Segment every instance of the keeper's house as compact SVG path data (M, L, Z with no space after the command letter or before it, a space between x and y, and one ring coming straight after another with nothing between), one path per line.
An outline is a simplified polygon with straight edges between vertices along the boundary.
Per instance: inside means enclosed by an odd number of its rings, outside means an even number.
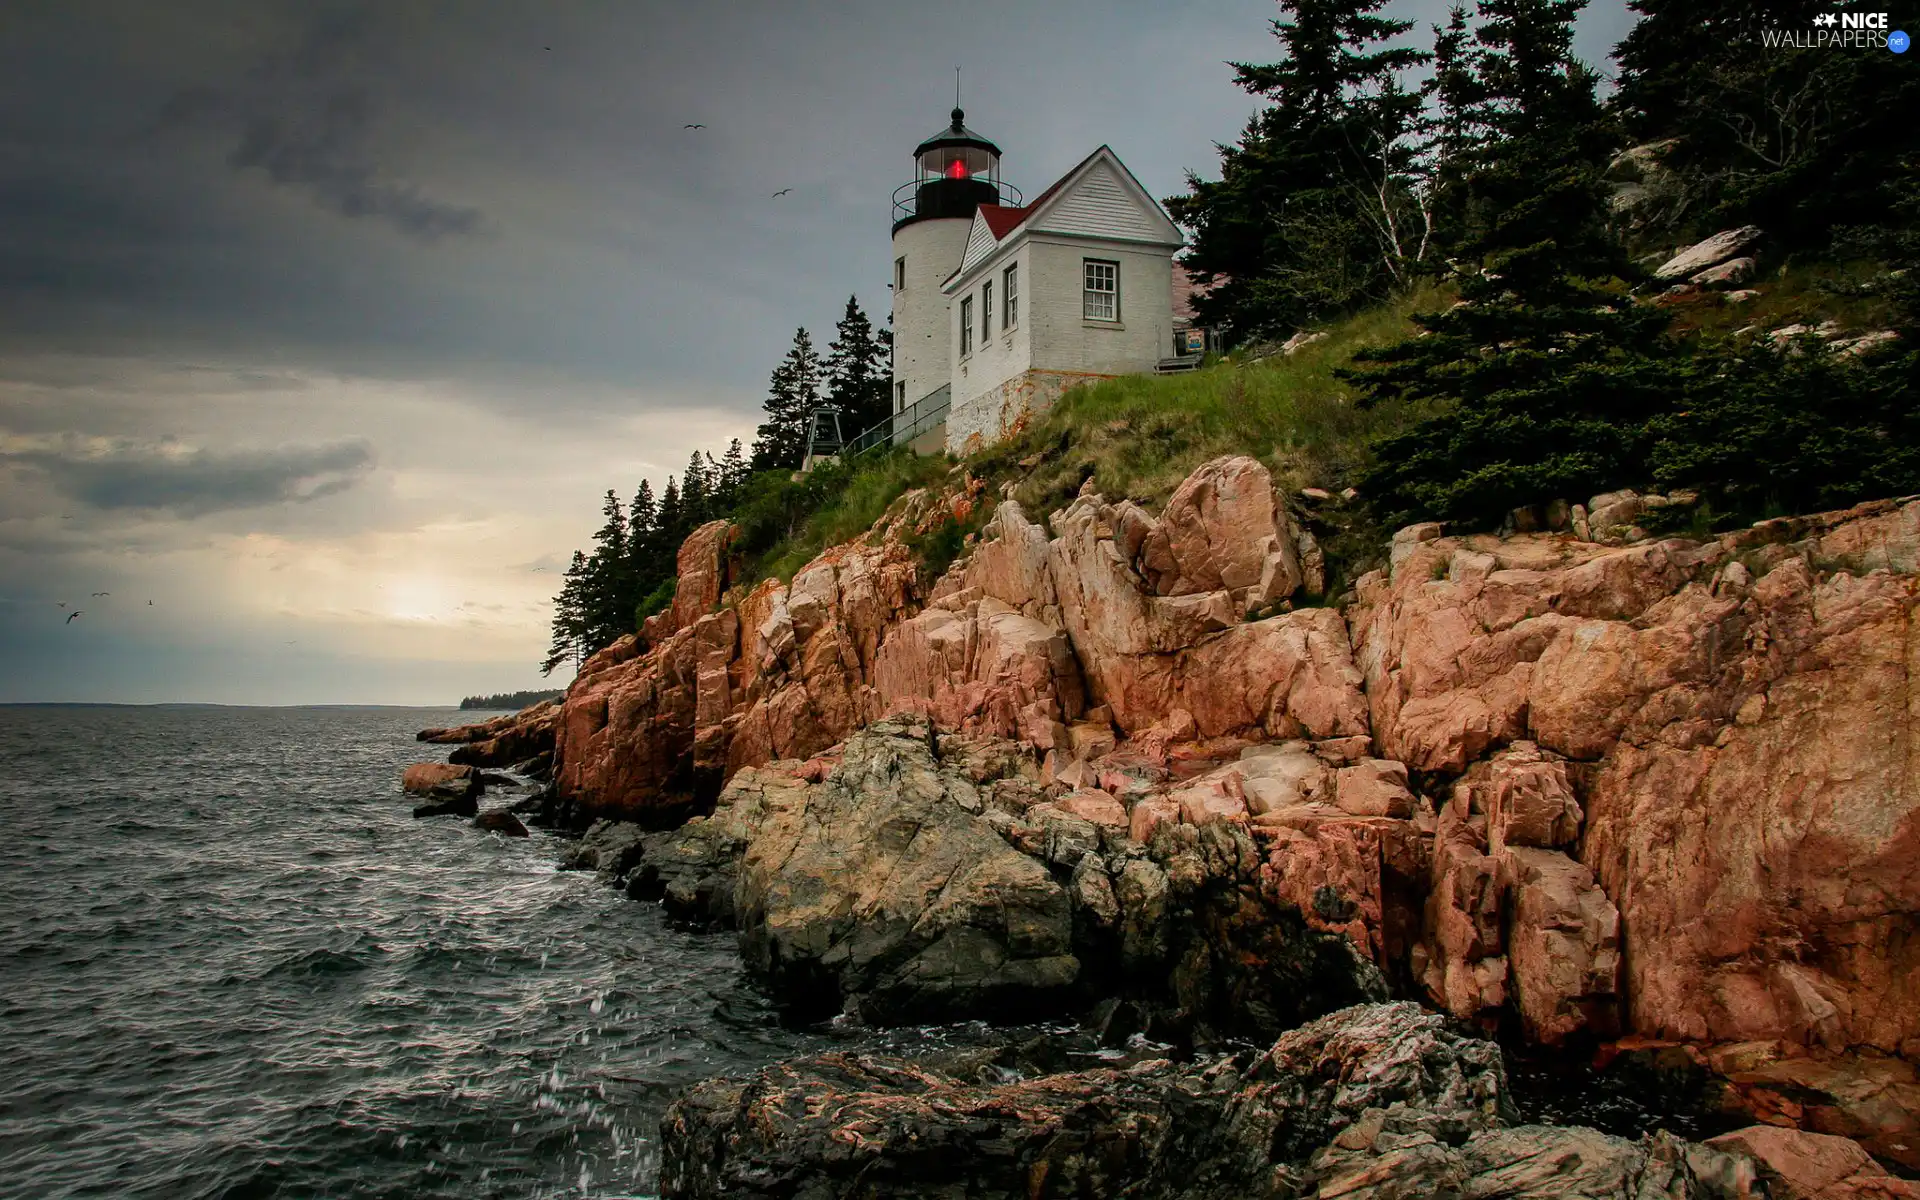
M1184 242L1178 228L1107 146L1101 146L1028 204L999 179L999 149L965 127L957 107L950 126L915 149L918 177L896 193L893 235L894 438L930 450L936 442L956 454L999 440L1074 384L1112 376L1188 367L1198 361L1199 331L1175 328L1175 291L1187 282L1171 261Z

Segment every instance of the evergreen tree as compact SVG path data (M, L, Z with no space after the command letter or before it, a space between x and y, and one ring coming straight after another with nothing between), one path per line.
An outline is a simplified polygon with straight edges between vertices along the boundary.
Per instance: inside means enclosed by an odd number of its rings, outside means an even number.
M1463 179L1483 141L1484 131L1479 119L1484 98L1474 64L1472 36L1465 4L1455 3L1446 26L1433 26L1434 46L1431 75L1422 90L1432 107L1422 126L1427 208L1435 244L1451 249L1463 237Z
M718 494L722 508L731 509L738 501L749 471L740 440L736 438L731 440L719 466L719 477Z
M706 464L700 452L695 450L691 455L684 473L680 496L680 502L685 522L689 529L695 528L712 518L711 486Z
M1484 120L1493 134L1466 180L1467 252L1485 267L1463 281L1461 306L1415 317L1425 332L1396 346L1356 357L1369 365L1351 374L1369 404L1399 397L1427 407L1432 414L1374 447L1376 463L1360 486L1383 516L1397 522L1429 515L1490 525L1512 508L1558 497L1583 497L1643 477L1650 418L1670 407L1674 380L1663 309L1633 303L1613 279L1630 272L1620 245L1608 233L1602 176L1613 136L1597 105L1594 74L1570 56L1572 24L1583 0L1483 0L1478 75L1485 90Z
M797 469L802 465L812 413L819 402L821 378L819 357L806 330L800 327L796 332L792 347L771 376L769 394L764 406L768 419L758 427L752 457L755 469Z
M1231 342L1304 325L1383 294L1393 280L1392 249L1383 255L1379 234L1405 200L1398 192L1390 149L1404 145L1420 117L1420 100L1395 86L1395 75L1428 57L1414 48L1379 48L1411 27L1411 22L1374 16L1384 0L1281 0L1281 10L1293 19L1273 21L1273 31L1286 50L1284 61L1265 65L1234 63L1237 85L1274 103L1250 120L1237 146L1220 146L1222 174L1216 182L1189 175L1187 193L1167 200L1170 214L1193 233L1183 264L1201 285L1213 285L1195 303L1203 322L1225 329ZM1379 220L1367 220L1374 205L1383 205Z
M555 601L555 611L552 624L552 639L547 657L541 665L542 675L549 675L569 659L573 659L576 670L585 657L587 636L586 597L588 565L585 554L577 549L563 578L563 586Z
M657 522L659 531L656 554L664 562L669 573L677 570L676 564L678 548L691 529L682 506L679 485L671 474L660 498Z
M849 439L879 423L890 414L890 373L888 347L876 333L854 296L850 296L823 364L826 381L826 400L840 409L842 434Z
M1635 140L1673 139L1660 158L1667 192L1662 222L1684 237L1750 222L1766 230L1773 250L1827 250L1830 233L1837 225L1894 225L1901 198L1920 188L1920 126L1911 117L1920 106L1920 79L1907 56L1857 47L1767 45L1769 35L1812 33L1814 16L1836 11L1824 0L1632 0L1642 18L1617 48L1622 80L1612 105Z
M627 514L628 563L628 609L657 585L658 564L657 551L659 539L658 507L649 481L643 479Z
M610 488L605 494L603 505L604 524L593 534L594 548L589 558L585 584L586 637L595 652L630 631L633 588L626 519L618 496Z

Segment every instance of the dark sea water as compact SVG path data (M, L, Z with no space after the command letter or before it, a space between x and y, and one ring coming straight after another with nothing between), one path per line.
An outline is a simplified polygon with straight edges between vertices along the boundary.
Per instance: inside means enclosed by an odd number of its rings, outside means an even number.
M691 1082L818 1047L821 1037L784 1030L742 974L731 937L670 929L655 906L633 903L587 875L555 871L562 843L548 834L510 841L449 818L414 820L396 785L402 766L443 752L412 741L415 729L488 716L432 709L0 708L0 1141L0 1197L607 1197L649 1195L657 1174L656 1121L674 1093Z

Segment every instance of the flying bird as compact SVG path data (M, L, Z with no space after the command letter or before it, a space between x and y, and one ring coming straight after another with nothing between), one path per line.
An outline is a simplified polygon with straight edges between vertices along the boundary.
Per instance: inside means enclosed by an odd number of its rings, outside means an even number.
M789 187L772 194L775 199L786 194L790 193L793 189Z
M64 624L70 624L72 620L83 614L83 610L75 610L68 615Z
M100 597L111 596L110 592L101 591L90 594L94 597Z
M67 607L66 602L58 602L58 607L63 609Z
M703 124L687 124L682 127L685 129L691 130L694 129L703 129L707 127Z
M148 606L152 606L154 602L152 600L148 600L147 603Z

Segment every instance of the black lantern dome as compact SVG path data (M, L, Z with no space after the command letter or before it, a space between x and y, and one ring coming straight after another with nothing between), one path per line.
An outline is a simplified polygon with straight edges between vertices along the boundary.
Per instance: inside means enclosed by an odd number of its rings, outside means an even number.
M999 179L1000 150L994 143L964 126L964 111L956 106L951 113L951 125L919 144L914 151L917 177L894 192L895 229L917 220L948 218L970 219L979 205L1020 204L1020 193Z

